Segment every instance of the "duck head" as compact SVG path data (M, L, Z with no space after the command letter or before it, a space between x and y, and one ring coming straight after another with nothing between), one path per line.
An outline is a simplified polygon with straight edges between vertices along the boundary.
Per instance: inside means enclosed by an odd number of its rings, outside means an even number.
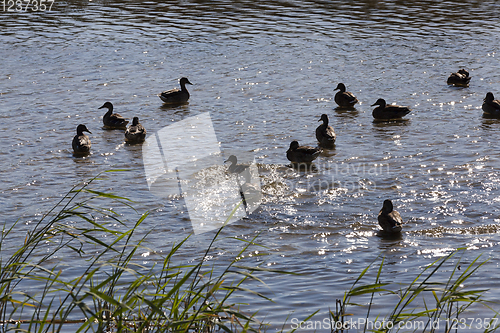
M113 109L113 104L110 102L106 102L100 107L99 108L99 109L106 108L107 108L107 109L112 111Z
M393 211L393 204L391 200L387 199L385 200L384 200L382 209L384 212L389 213Z
M294 150L298 148L299 146L299 145L298 141L292 141L290 144L289 150L290 148L290 150Z
M488 92L486 95L486 97L484 99L485 102L492 102L494 100L494 96L492 92Z
M139 119L138 117L134 117L133 119L132 126L137 126L139 123Z
M224 161L224 163L231 162L231 164L237 164L237 157L235 155L231 155L231 157L230 155L226 161Z
M77 135L82 135L84 131L89 133L92 134L87 128L86 125L82 124L79 124L77 127Z
M317 121L323 121L324 125L328 125L329 121L327 114L322 114L320 119Z
M383 108L387 107L386 106L386 101L384 99L380 98L375 102L375 103L370 106L374 106L377 105Z
M180 80L180 84L181 86L187 84L193 85L192 84L186 77L182 77Z
M338 83L337 87L333 90L340 90L340 92L345 92L346 90L346 88L344 84L342 83Z

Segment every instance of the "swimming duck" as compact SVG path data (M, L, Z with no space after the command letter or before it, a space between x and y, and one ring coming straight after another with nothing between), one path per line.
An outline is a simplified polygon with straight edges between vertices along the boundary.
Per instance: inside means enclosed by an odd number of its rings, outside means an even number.
M452 73L448 78L447 80L447 84L451 85L462 86L468 86L471 78L468 71L464 69L459 69L456 73Z
M104 127L110 129L126 129L126 125L130 122L120 115L116 113L113 114L113 104L109 102L105 102L104 105L99 108L99 109L106 108L108 109L107 113L104 115L103 120Z
M308 164L317 158L322 151L321 149L308 146L299 146L299 143L296 141L292 141L288 150L287 151L287 159L293 163L299 163L297 164L303 163Z
M395 105L387 105L385 99L379 98L372 106L378 105L378 107L373 110L372 114L375 119L383 119L387 120L392 119L398 119L403 117L411 112L411 109L407 107Z
M90 152L91 144L90 138L85 134L83 133L84 131L92 134L87 128L85 125L81 124L77 126L77 135L73 137L72 146L75 155L81 156L86 155Z
M250 167L247 165L237 164L237 158L235 155L231 155L224 163L231 162L231 164L228 169L228 172L231 173L236 173L238 174L248 169Z
M186 88L186 84L192 85L188 79L183 76L180 80L180 84L181 88L180 90L176 88L162 92L158 95L162 101L166 104L179 104L186 103L190 96L189 92Z
M146 136L146 130L143 126L143 125L139 123L139 118L134 116L133 120L132 125L129 126L125 132L125 141L132 144L135 143L140 143L144 141Z
M397 211L393 210L393 205L391 200L387 199L383 202L383 206L378 215L378 221L384 232L392 234L400 233L402 229L402 225L403 221L400 215Z
M329 120L327 115L323 113L319 121L323 121L323 124L319 125L316 130L316 137L319 143L319 145L326 148L334 146L335 141L336 139L336 135L332 126L329 126Z
M248 206L245 194L251 194L251 191L255 192L255 189L251 183L252 177L250 172L249 165L237 164L237 158L235 155L231 155L224 163L231 162L231 164L228 169L228 173L237 174L239 178L239 176L243 176L245 183L241 184L238 179L238 183L240 188L240 195L242 199L243 207L248 214Z
M333 90L340 90L335 95L334 99L337 104L341 107L348 108L353 108L355 104L359 102L357 98L350 92L347 92L346 89L345 85L343 83L339 83L335 89Z
M500 102L499 100L495 100L494 97L493 93L489 92L488 92L485 97L482 105L482 109L484 113L485 114L496 117L500 117Z

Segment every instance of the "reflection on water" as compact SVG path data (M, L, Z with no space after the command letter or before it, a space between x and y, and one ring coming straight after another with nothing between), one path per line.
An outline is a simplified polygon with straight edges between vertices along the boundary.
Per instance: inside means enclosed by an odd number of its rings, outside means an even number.
M102 1L56 1L50 13L0 13L1 40L0 101L4 131L0 131L1 207L7 225L21 218L19 239L24 239L27 228L74 184L107 169L130 169L106 177L99 187L134 200L139 212L150 211L141 234L152 231L148 245L159 251L190 232L188 204L180 194L178 177L163 178L161 198L150 192L142 158L142 146L125 146L123 131L102 131L102 113L97 108L109 99L128 120L138 115L150 136L169 125L210 112L215 136L213 146L222 152L239 151L254 156L263 193L262 204L247 217L229 225L226 236L250 240L260 231L259 242L269 250L268 257L246 257L246 261L263 260L270 266L306 274L302 276L264 276L274 295L275 305L251 301L252 306L268 314L266 319L280 326L291 310L307 315L321 308L320 316L351 285L353 278L383 252L393 274L403 280L435 258L462 246L470 250L470 258L484 251L494 265L498 258L500 181L498 150L499 120L482 117L481 103L487 91L498 94L496 76L499 28L495 1L266 1L184 1L180 2ZM287 166L286 151L292 139L307 145L317 145L314 133L319 115L328 114L337 135L335 150L324 151L314 163L314 170L296 170ZM390 197L406 221L401 239L377 237L379 203ZM406 121L373 122L371 104L380 97L413 108ZM173 107L163 106L156 93L177 86L180 76L190 77L190 104ZM93 132L91 155L85 158L72 158L71 142L76 126L82 122ZM360 101L353 110L339 110L333 99L337 82L344 82ZM448 87L447 76L459 68L468 68L472 78L469 88ZM212 233L197 235L183 259L200 254ZM473 282L495 289L490 279L495 276L488 265L483 279ZM240 246L227 241L222 252L238 253ZM79 277L79 270L65 272ZM208 209L202 195L199 204Z

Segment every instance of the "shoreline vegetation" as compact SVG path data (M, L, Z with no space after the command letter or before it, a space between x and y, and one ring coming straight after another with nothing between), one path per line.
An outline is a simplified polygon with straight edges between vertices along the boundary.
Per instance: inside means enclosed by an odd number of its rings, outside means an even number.
M6 255L4 249L19 221L9 227L4 224L0 240L0 332L249 332L279 331L284 332L318 331L343 332L453 332L467 330L493 332L500 327L499 314L483 296L487 290L464 287L466 281L488 261L479 262L480 256L467 265L459 259L455 261L447 281L436 281L435 272L449 266L451 259L465 249L460 249L427 265L409 284L402 283L396 288L383 277L384 259L380 257L362 271L344 296L336 301L334 310L329 309L329 318L319 321L314 319L320 310L310 314L299 314L303 319L287 317L281 328L271 328L257 319L258 313L248 314L240 308L243 304L233 303L233 297L239 292L273 302L265 295L247 288L245 282L252 280L267 286L258 276L259 271L280 274L297 274L258 266L250 267L238 261L250 247L260 246L256 241L257 235L250 241L242 240L243 246L224 267L217 267L217 271L205 260L223 228L218 231L201 257L190 264L177 264L173 259L190 236L173 245L163 258L146 267L137 260L138 250L145 249L147 234L138 240L134 233L149 214L140 214L132 227L126 227L119 214L112 209L103 208L103 199L133 209L132 201L124 197L91 189L91 185L109 172L117 172L125 170L109 170L98 175L82 185L75 186L46 214L30 228L24 240L12 254ZM62 258L69 253L86 262L80 277L68 278L61 267ZM398 299L392 312L384 316L372 314L374 305L384 301L386 296ZM463 320L471 306L482 305L492 314L478 321ZM381 260L371 283L361 283L369 278L377 260ZM355 308L366 312L366 317L356 317L350 312ZM102 216L111 219L112 223L103 222ZM29 288L30 283L40 286L36 289ZM409 327L408 322L424 324ZM113 226L121 226L126 231L120 231Z

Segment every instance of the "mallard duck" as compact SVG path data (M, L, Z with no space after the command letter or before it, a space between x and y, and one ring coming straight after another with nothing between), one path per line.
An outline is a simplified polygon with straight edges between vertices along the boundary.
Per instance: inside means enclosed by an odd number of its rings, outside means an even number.
M82 132L87 132L92 134L87 128L85 125L81 124L77 126L77 135L73 137L72 146L75 155L86 155L90 152L91 144L90 138Z
M186 84L192 85L188 79L183 76L180 80L180 84L181 88L180 90L176 88L162 92L158 95L162 101L166 104L179 104L186 103L190 96L189 92L186 88Z
M299 143L296 141L292 141L288 150L287 151L287 159L293 163L299 163L297 164L303 163L308 164L317 158L322 151L321 149L308 146L299 146Z
M110 102L105 102L104 105L99 108L99 109L106 108L108 109L107 113L103 116L103 123L105 128L112 129L126 129L126 125L130 122L120 115L116 113L113 114L113 104Z
M488 92L485 97L482 105L482 109L484 113L484 114L495 117L500 117L500 102L499 100L495 100L494 97L493 93L489 92Z
M402 229L402 225L403 221L400 215L397 211L393 210L393 205L390 199L385 199L383 205L383 206L378 215L378 220L379 224L385 232L391 234L400 233Z
M146 136L146 130L143 126L143 125L139 123L139 118L134 116L133 120L132 125L129 126L125 132L125 141L129 143L140 143L144 141Z
M319 143L319 145L326 148L334 146L336 138L336 135L332 126L329 126L329 120L327 115L326 114L322 114L321 118L317 121L323 121L323 124L319 125L316 130L316 137Z
M461 69L456 72L451 74L448 78L447 80L447 84L451 85L462 86L468 86L471 78L468 71L464 69Z
M392 119L398 119L403 117L411 112L411 109L407 107L395 105L387 105L385 99L379 98L372 106L378 105L378 107L373 110L372 114L375 119L383 119L387 120Z
M350 92L347 92L346 89L345 85L343 83L339 83L335 89L333 90L340 90L335 95L334 99L337 104L341 107L348 108L353 108L355 104L359 102L357 98Z

